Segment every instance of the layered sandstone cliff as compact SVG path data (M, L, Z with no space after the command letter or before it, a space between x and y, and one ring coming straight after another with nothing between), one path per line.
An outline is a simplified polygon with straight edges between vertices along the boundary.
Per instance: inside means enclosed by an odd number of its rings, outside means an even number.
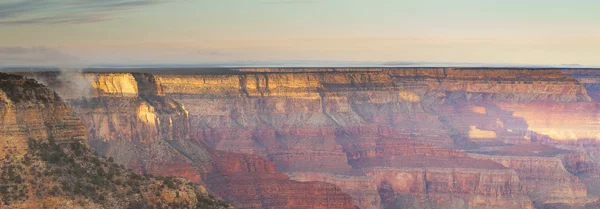
M480 162L456 151L458 157L453 161L438 147L409 145L401 141L414 140L421 142L430 142L441 146L472 149L482 146L496 146L505 143L525 143L554 136L537 127L536 120L552 122L552 117L536 119L521 113L528 110L521 108L510 108L518 105L527 107L533 102L588 106L592 100L585 86L572 76L559 70L489 69L237 69L240 73L213 75L180 76L171 74L160 75L166 95L188 106L197 105L189 110L194 134L216 149L236 152L260 154L274 161L279 170L293 173L293 178L301 180L320 180L336 184L354 196L355 202L364 207L373 207L369 202L373 190L360 194L351 185L359 179L371 179L362 181L373 182L373 178L361 172L356 176L356 168L379 166L386 168L413 169L428 167L438 168L453 167L459 172L469 173L469 165L483 165L482 171L498 169L500 174L502 169L485 167L490 162ZM573 124L591 124L568 130L584 133L579 138L588 138L598 131L594 114L580 113L577 120L566 120ZM522 195L519 201L499 198L496 203L491 203L489 196L478 200L487 199L482 205L519 208L528 207L529 195L523 190L515 190L517 196ZM557 198L556 202L583 204L588 200L575 201ZM461 196L460 201L472 206L479 204ZM581 191L581 185L576 182L570 182L576 189ZM347 159L340 158L341 151L346 154ZM574 194L574 199L587 195ZM575 178L572 174L566 173L567 178ZM568 111L556 115L570 115ZM556 124L550 127L560 128L561 124ZM541 115L549 109L541 109ZM513 178L520 178L513 173Z
M207 183L212 190L221 196L225 197L235 203L240 208L294 208L311 209L346 208L350 209L355 207L351 197L335 185L323 182L314 181L308 182L292 181L284 174L277 172L273 163L261 157L248 155L217 152L214 158L217 162L215 168L216 172L211 172L207 177Z
M582 170L575 168L566 169L565 164L573 163L576 165L586 162L582 159L574 156L565 156L565 160L561 159L565 153L569 153L568 151L540 145L518 145L511 147L491 148L481 152L486 154L471 154L472 158L492 160L514 170L523 184L525 190L538 207L551 204L567 204L582 207L586 204L593 201L598 198L589 197L586 186L580 179L575 176L576 172L598 172L593 170Z
M163 79L149 74L109 73L107 74L85 74L80 76L86 79L91 93L86 97L71 97L71 102L86 125L90 142L101 154L108 156L140 173L162 176L175 176L184 177L194 182L206 185L209 189L240 208L353 208L354 204L351 198L334 185L325 183L292 181L284 174L276 172L272 163L259 156L218 152L206 147L205 142L197 140L198 132L190 129L190 117L188 111L184 105L163 94ZM61 92L70 92L55 79L45 79ZM204 108L193 104L192 108ZM257 162L261 168L255 167Z
M206 184L221 196L245 208L278 207L295 205L302 208L339 205L343 208L356 205L362 208L396 208L410 205L419 208L513 208L550 207L554 205L582 206L595 198L580 181L597 183L597 150L594 143L568 144L574 140L596 140L600 132L596 106L599 89L596 71L545 69L455 69L451 68L307 69L268 69L229 69L221 73L216 71L210 73L166 71L153 74L129 74L91 73L83 75L91 87L88 100L72 97L71 101L83 119L96 149L141 172L165 175L170 173ZM541 143L564 148L547 154L548 150L528 149ZM292 179L304 182L326 182L330 184L303 184L288 179L279 172L287 173ZM498 149L520 143L515 152ZM306 197L301 201L291 197L294 192ZM311 195L329 196L330 204L325 200ZM352 204L341 193L351 195ZM58 90L65 87L56 82Z
M33 80L14 75L0 74L0 144L2 157L0 163L0 207L5 208L133 208L157 207L214 208L232 208L226 204L209 196L204 188L193 185L185 180L168 178L163 181L138 175L116 164L110 159L100 158L92 154L87 142L84 124L77 118L68 104L63 101L56 93Z
M0 120L0 133L2 137L3 146L0 152L1 157L8 155L15 157L22 156L28 151L28 140L43 141L50 139L54 139L59 143L79 142L86 139L83 123L76 118L68 104L63 102L53 91L39 84L33 80L23 79L23 77L4 74L0 74Z

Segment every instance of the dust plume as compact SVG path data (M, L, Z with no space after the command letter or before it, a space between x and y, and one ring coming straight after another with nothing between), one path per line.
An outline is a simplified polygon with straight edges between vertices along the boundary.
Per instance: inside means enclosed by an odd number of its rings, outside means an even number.
M59 94L63 99L86 99L92 95L92 87L91 83L96 79L92 74L85 74L83 71L87 66L78 58L56 49L45 47L0 47L0 61L7 69L16 68L16 71L26 72L24 76L34 79L43 84L51 88ZM47 72L49 71L57 71L55 72Z

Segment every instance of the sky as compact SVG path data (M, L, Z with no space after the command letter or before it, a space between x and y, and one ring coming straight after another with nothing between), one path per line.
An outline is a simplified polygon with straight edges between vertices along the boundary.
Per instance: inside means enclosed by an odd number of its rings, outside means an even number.
M600 67L600 1L594 0L346 0L1 0L0 5L0 65L85 65L112 64L191 64L242 61L273 61L306 60L337 61L491 63L552 65L575 64Z

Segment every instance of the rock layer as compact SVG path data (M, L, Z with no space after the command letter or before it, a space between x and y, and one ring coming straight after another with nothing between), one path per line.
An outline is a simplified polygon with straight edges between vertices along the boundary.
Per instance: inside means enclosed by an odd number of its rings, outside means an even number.
M0 74L0 120L0 132L3 147L0 151L0 158L7 155L14 156L21 156L28 152L28 140L45 141L49 139L53 139L60 143L78 142L87 139L84 130L84 125L73 113L70 106L59 98L54 92L32 80L24 79L22 77L4 74Z
M88 74L81 76L89 80L91 94L86 98L73 97L70 101L86 125L91 144L102 154L115 160L142 174L184 177L194 182L206 185L209 189L240 208L355 208L351 198L334 185L320 182L303 182L290 180L286 175L276 171L273 163L259 156L215 151L205 145L208 141L197 140L201 135L232 134L227 132L208 132L200 133L198 129L190 130L190 117L188 111L184 105L164 95L161 81L165 80L149 74L109 73L111 74ZM57 89L61 88L58 82L54 84ZM192 108L203 108L193 104ZM342 159L344 154L340 151Z
M598 151L594 142L599 136L597 110L600 75L594 70L524 69L386 68L344 68L326 69L254 68L250 69L226 69L203 73L199 70L157 71L153 74L133 74L91 73L80 76L88 80L91 98L85 101L74 97L70 100L83 119L96 149L141 172L179 175L207 185L218 194L244 208L293 207L328 207L395 208L405 206L425 208L540 208L561 205L578 207L595 200L581 181L596 183ZM293 193L303 194L302 200L291 198ZM55 82L58 93L65 86ZM543 143L560 148L540 147ZM295 182L278 172L287 173ZM242 191L253 195L244 196Z
M190 183L185 180L168 178L163 181L138 175L116 164L110 159L103 159L93 155L87 144L84 124L76 117L69 104L65 103L56 93L33 80L14 75L0 74L0 153L2 157L0 161L0 208L143 208L154 207L167 208L180 207L184 208L231 209L229 205L210 197L204 188Z

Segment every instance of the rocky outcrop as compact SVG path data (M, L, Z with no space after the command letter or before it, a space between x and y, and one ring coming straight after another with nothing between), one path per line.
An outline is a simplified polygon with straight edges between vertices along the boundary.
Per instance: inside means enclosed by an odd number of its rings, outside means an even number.
M49 139L53 139L60 143L78 142L86 139L83 123L75 117L69 105L65 103L52 91L39 84L33 80L25 79L19 76L9 75L0 73L0 135L3 146L0 150L0 157L11 156L21 156L28 152L28 140L45 141Z

